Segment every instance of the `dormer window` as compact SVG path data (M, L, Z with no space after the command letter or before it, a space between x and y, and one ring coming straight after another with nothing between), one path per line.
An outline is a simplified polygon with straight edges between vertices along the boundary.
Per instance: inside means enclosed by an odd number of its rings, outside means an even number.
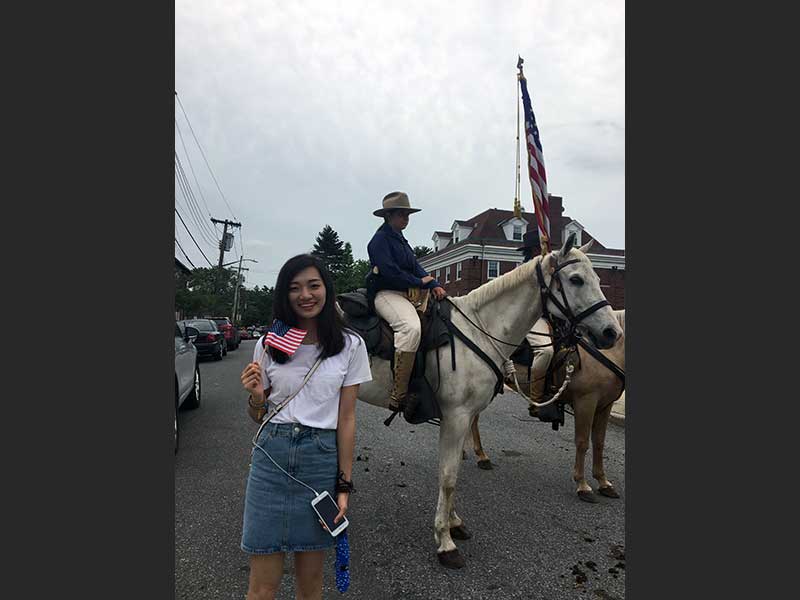
M575 246L580 246L582 243L582 235L583 227L576 221L572 221L568 224L567 224L563 231L563 240L565 241L571 234L575 233Z
M454 244L459 242L459 231L457 228L454 233L453 242Z
M517 241L521 241L523 238L522 226L520 225L514 225L513 228L513 240Z

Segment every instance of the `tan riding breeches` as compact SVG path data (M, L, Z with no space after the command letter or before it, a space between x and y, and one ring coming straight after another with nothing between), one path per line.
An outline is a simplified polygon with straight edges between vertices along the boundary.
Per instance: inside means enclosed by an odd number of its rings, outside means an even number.
M407 294L401 291L387 290L382 290L377 293L374 301L375 309L379 316L386 320L394 332L395 351L410 352L416 352L419 346L421 338L421 326L419 317L415 308L407 298Z
M552 346L537 348L532 348L534 356L531 372L532 379L543 378L546 374L548 368L553 356L554 351ZM537 332L550 334L551 332L549 325L545 319L539 319L534 325L531 331L525 336L530 345L538 345L545 344L552 341L552 338L545 336L533 335L533 332Z

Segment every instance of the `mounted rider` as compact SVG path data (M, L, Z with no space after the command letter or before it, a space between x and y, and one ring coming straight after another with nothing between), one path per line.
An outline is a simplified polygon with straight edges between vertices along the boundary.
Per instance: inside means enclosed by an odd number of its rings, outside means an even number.
M376 313L388 323L394 332L394 384L391 392L389 408L393 411L403 411L406 407L409 382L413 368L415 355L421 340L421 325L417 310L426 305L430 289L438 301L446 297L446 293L439 282L427 273L419 263L412 248L401 232L408 226L410 214L422 209L412 208L407 194L402 192L391 192L383 198L382 207L372 213L384 219L384 224L376 231L367 247L371 270L367 278L367 296Z
M540 403L545 402L545 389L547 372L554 354L554 349L552 345L547 345L552 339L552 327L546 318L540 318L534 325L530 332L525 336L534 356L531 368L530 392L530 401ZM523 262L527 262L540 252L540 242L538 231L534 230L525 233L523 237L523 245L516 249L523 253Z

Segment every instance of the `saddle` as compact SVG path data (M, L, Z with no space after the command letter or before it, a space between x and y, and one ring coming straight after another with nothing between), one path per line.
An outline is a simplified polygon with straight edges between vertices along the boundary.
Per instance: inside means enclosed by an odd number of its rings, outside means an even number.
M426 356L428 351L437 349L451 342L451 335L445 323L436 313L444 315L449 320L451 306L447 303L427 302L427 295L409 298L418 310L417 314L421 323L421 342L416 354L408 390L409 394L416 394L419 399L414 414L406 417L407 422L414 424L426 422L437 424L442 415L433 390L425 377ZM365 341L368 354L389 361L393 369L395 352L393 331L387 322L374 312L374 308L370 307L366 288L359 288L354 292L339 294L337 298L346 326L357 332Z
M360 288L354 292L339 294L337 300L344 313L343 317L347 326L359 333L366 343L368 354L393 362L395 352L393 331L387 322L374 312L369 305L365 288ZM417 351L417 358L425 356L427 352L448 344L450 340L449 332L442 320L434 318L434 302L426 302L424 313L416 312L420 319L422 336L420 345ZM448 303L441 303L438 310L449 318L450 308Z

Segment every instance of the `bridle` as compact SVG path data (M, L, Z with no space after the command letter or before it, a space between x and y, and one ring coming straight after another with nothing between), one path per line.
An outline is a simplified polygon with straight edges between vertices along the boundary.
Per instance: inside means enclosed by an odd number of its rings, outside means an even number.
M621 380L624 390L625 382L625 372L618 366L601 353L594 345L587 342L577 328L578 324L584 319L598 310L606 306L610 306L610 302L603 300L599 301L577 315L574 314L570 307L558 272L568 265L580 262L579 259L573 259L556 266L552 274L551 283L554 279L563 299L563 306L545 281L540 262L536 266L536 272L542 301L543 317L552 323L552 318L547 307L548 298L557 307L566 318L568 325L563 335L558 336L558 341L564 343L565 346L574 348L579 345L594 358L615 374ZM555 345L555 341L550 343Z
M576 330L581 321L605 306L610 306L610 302L605 299L597 302L577 315L574 314L569 304L559 273L566 266L580 262L580 259L573 259L556 266L551 275L551 286L554 280L563 300L563 305L547 284L541 266L541 262L536 264L536 273L540 291L542 306L542 316L551 322L551 315L547 305L548 299L559 309L569 323L569 336L577 340L581 338L581 334Z

